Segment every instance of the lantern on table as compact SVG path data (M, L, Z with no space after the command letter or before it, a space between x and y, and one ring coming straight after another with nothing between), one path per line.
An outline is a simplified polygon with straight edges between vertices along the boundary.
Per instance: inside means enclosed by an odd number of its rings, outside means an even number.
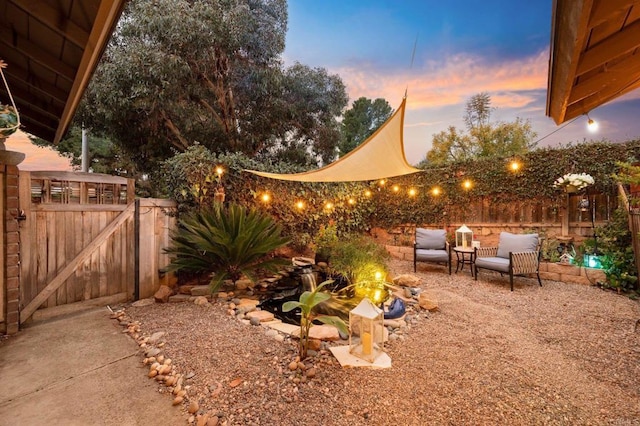
M366 297L349 313L349 352L355 356L371 363L383 352L384 338L384 311L376 306Z
M473 231L463 224L462 226L455 231L456 239L456 247L467 248L471 248L473 239Z

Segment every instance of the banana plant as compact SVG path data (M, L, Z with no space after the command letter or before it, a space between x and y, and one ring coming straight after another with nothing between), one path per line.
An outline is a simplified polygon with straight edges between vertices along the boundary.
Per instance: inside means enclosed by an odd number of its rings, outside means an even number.
M319 291L327 285L331 284L334 280L327 280L320 284L312 291L306 291L302 293L298 301L289 301L284 303L282 307L282 312L288 312L299 307L301 311L299 345L299 353L301 361L307 357L309 341L309 332L315 319L325 324L335 326L338 330L344 334L348 333L347 325L339 317L320 314L315 314L314 309L320 304L328 300L332 297L329 293Z

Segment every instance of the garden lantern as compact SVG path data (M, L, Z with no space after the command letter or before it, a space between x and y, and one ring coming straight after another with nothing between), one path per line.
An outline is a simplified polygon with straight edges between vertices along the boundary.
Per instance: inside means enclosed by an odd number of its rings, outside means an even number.
M376 306L366 297L349 313L349 352L355 356L371 363L383 352L384 336L384 311Z
M471 248L473 239L473 231L463 224L460 228L457 229L455 233L456 235L456 247L467 248Z

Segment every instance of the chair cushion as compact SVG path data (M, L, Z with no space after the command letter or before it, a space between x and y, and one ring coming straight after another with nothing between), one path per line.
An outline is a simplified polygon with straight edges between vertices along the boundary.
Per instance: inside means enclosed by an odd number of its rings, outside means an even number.
M501 257L478 257L475 261L475 265L479 268L484 268L502 272L509 272L509 260Z
M513 234L506 232L501 232L498 246L497 257L509 259L509 252L534 252L537 250L538 242L538 234Z
M449 253L445 250L421 249L416 249L416 261L437 262L449 262Z
M421 249L444 249L446 241L446 230L442 229L431 230L422 228L416 228L416 248Z

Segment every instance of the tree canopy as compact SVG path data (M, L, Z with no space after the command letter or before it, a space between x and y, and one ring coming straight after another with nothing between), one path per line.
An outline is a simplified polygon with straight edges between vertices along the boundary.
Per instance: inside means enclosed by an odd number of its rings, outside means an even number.
M385 99L378 98L373 101L365 97L361 97L352 103L352 107L344 113L343 120L341 124L342 130L342 138L339 147L340 155L346 154L354 149L358 146L378 129L391 115L393 110L389 104Z
M491 123L491 99L487 93L480 93L470 98L466 104L464 120L467 127L467 132L460 131L454 126L433 136L432 148L427 154L426 159L428 164L440 164L453 161L464 161L474 158L521 155L535 148L537 144L534 139L538 134L532 130L530 121L519 118L512 122L503 122Z
M323 69L297 64L285 69L281 60L287 26L287 0L212 0L200 1L178 0L133 0L128 5L87 91L78 116L90 128L114 141L143 171L153 169L158 162L198 142L215 152L241 152L266 159L280 154L302 162L331 158L339 141L339 117L348 100L343 82Z

